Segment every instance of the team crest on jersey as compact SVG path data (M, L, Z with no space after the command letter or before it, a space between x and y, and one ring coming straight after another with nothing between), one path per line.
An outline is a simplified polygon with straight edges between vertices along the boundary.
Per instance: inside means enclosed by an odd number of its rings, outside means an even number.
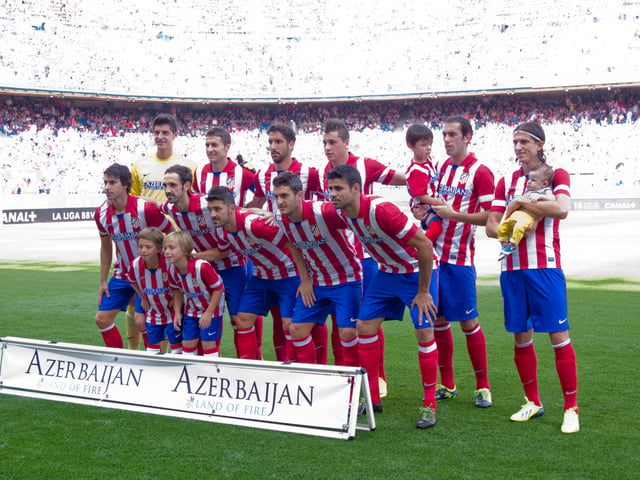
M366 229L369 236L377 236L374 227L371 225L365 225L365 229Z
M137 217L133 217L131 220L131 224L134 229L138 229L139 227L139 218Z
M311 231L313 236L315 237L319 237L321 234L320 230L317 225L311 225Z
M466 183L469 177L469 173L467 171L460 176L460 180L459 183Z
M226 182L226 186L231 190L233 190L235 186L235 179L233 178L227 178Z
M196 218L198 225L202 227L206 225L206 221L204 216L202 215L200 215L196 217Z
M191 278L191 283L193 287L197 287L198 285L198 279L196 278Z
M166 273L162 273L161 277L163 282L167 282L168 280L168 273L164 272Z

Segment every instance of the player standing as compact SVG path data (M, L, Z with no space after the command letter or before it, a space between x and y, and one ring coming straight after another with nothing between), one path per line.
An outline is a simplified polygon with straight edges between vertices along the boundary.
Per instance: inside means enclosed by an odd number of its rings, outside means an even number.
M487 225L487 234L491 237L497 237L498 226L507 208L517 208L523 206L542 219L532 227L534 232L518 244L517 250L503 260L500 280L504 306L505 330L514 334L514 360L525 391L526 402L520 410L511 416L512 421L522 422L542 415L544 410L539 396L537 374L537 359L533 341L533 332L548 332L555 356L555 362L564 398L564 414L561 430L564 434L579 432L579 422L577 400L577 376L576 357L569 334L566 282L561 264L559 229L560 220L565 219L570 208L570 178L565 169L555 168L552 188L555 200L536 202L522 196L526 189L528 172L546 163L544 151L545 131L535 122L526 122L517 126L513 134L514 151L521 166L513 173L498 181Z
M231 144L231 136L223 127L212 127L207 131L205 142L207 155L209 163L196 169L194 174L193 191L205 196L212 187L225 186L233 192L237 207L243 207L247 203L248 195L254 190L255 174L250 170L235 163L228 155Z
M487 361L485 337L478 322L476 294L476 272L474 264L474 236L477 225L486 225L494 190L494 177L489 168L484 165L468 150L473 134L469 120L463 116L452 116L445 120L443 131L445 149L449 157L439 169L438 193L441 204L432 207L442 220L443 231L436 244L436 253L440 260L439 275L439 311L435 326L435 337L438 345L441 382L435 395L438 400L456 397L457 391L453 375L453 341L449 322L459 322L466 339L467 348L476 378L475 405L481 408L491 407L492 399L487 373Z
M277 226L267 224L265 219L254 213L243 211L236 207L232 193L227 187L214 187L207 193L207 202L213 224L217 227L216 235L235 252L243 255L254 264L254 274L249 280L241 299L237 321L238 342L237 347L238 358L255 359L257 352L257 341L254 324L258 315L265 315L272 306L279 305L282 316L283 329L288 332L292 317L297 294L301 294L306 304L311 305L313 290L303 257L295 248L290 249L291 243Z
M131 195L152 199L161 202L166 200L162 183L165 169L173 165L187 165L192 171L196 164L173 152L174 142L178 135L176 117L170 114L159 114L152 120L152 134L156 150L155 154L146 156L135 161L131 169L132 182L131 187ZM137 349L140 341L139 330L135 327L133 311L130 307L127 311L127 326L128 348Z
M273 123L267 130L269 150L272 162L267 168L259 171L256 176L255 191L255 198L246 206L261 208L266 204L267 210L274 214L278 211L273 191L273 179L283 172L288 171L295 173L302 181L304 200L310 200L322 196L322 189L318 170L303 164L292 156L296 141L295 131L287 124ZM295 350L291 349L287 351L281 348L285 345L292 346L289 333L284 333L284 337L279 336L284 332L277 331L277 327L281 322L281 317L276 308L271 310L274 326L274 344L279 355L279 360L295 360ZM312 334L317 347L318 347L319 363L326 363L328 337L326 325L319 325L313 328ZM286 357L281 355L287 353Z
M240 299L248 281L245 257L229 250L222 254L218 241L214 234L215 229L208 210L206 198L201 195L191 193L191 173L188 167L176 165L167 169L164 179L164 185L166 196L168 200L161 205L160 210L174 220L177 226L191 236L193 243L196 257L209 261L214 267L224 283L227 308L234 332L234 343L237 343L236 323Z
M323 125L323 142L324 152L328 161L323 172L323 188L327 201L331 197L328 189L327 174L334 167L347 164L356 168L360 174L362 180L361 187L362 193L369 195L373 194L373 187L376 182L388 185L405 185L406 181L404 174L385 166L378 161L367 157L358 157L349 151L350 134L344 121L337 119L328 119ZM378 269L378 265L369 255L356 240L355 245L361 259L363 270L363 288L365 292L368 288ZM381 349L380 380L383 398L387 394L386 377L384 366L384 335L381 327L379 335ZM404 306L401 302L397 302L396 308L389 310L389 318L401 320L404 313ZM335 334L336 330L335 317L332 332L332 344L334 353L338 355L337 363L340 355L340 346L339 339Z
M107 346L117 348L123 348L122 338L115 324L115 319L119 311L125 310L135 295L135 291L128 281L126 275L131 263L139 254L138 246L136 240L138 233L147 226L159 227L163 232L171 231L172 227L166 217L162 215L155 205L129 194L131 183L131 174L127 167L116 163L104 170L104 185L107 201L96 210L94 217L99 233L101 242L100 257L100 282L98 308L95 320ZM116 247L116 259L112 278L108 279L113 253L113 243Z
M306 306L299 296L295 306L290 331L295 348L298 362L316 363L316 348L311 333L315 325L324 325L330 312L336 312L343 355L342 365L351 366L359 366L356 323L360 310L362 290L362 268L354 247L345 234L346 225L329 202L313 202L303 200L302 183L297 175L291 172L284 172L273 179L274 195L280 213L275 217L277 223L294 246L299 249L305 260L310 273L313 285L313 305Z
M423 404L417 424L417 428L429 428L436 424L435 392L437 379L437 349L433 332L433 323L437 310L433 297L437 297L437 285L432 286L435 290L430 290L433 256L432 243L405 214L394 204L379 197L362 195L360 189L361 178L356 168L349 165L341 165L331 170L327 175L332 203L380 267L365 295L357 326L359 341L359 354L361 366L366 369L374 411L382 411L378 377L380 349L378 332L383 321L388 315L389 306L394 307L399 298L409 308L418 343L418 355L424 395Z

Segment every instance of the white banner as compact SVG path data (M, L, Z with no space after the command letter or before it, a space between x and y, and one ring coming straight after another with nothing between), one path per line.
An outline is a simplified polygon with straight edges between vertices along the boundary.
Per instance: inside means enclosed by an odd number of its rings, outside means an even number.
M368 414L368 425L357 425L357 407L361 393L370 401L365 371L357 368L242 360L226 358L210 359L190 356L168 355L7 337L2 339L0 363L0 393L129 410L215 422L339 438L354 438L356 428L375 429L375 420Z

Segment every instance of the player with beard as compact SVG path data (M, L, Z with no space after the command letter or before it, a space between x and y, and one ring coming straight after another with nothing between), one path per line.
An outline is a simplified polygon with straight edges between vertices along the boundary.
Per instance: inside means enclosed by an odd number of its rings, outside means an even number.
M388 308L394 308L399 300L409 308L418 344L418 357L423 389L423 403L416 426L420 428L430 428L436 424L436 409L435 394L437 378L437 347L434 339L433 324L437 311L434 300L437 296L437 284L431 285L432 266L434 253L431 242L414 223L398 206L380 197L363 195L360 190L361 178L356 168L349 165L341 165L331 170L327 176L333 205L380 267L365 294L357 326L360 364L366 369L374 411L382 412L382 406L379 388L379 365L380 349L378 332L381 324L388 315Z
M321 198L322 194L319 173L317 169L305 165L292 156L296 141L295 131L288 125L284 124L274 123L267 130L269 149L272 162L267 168L259 171L256 176L255 191L255 198L246 206L261 208L266 204L268 211L274 214L278 211L273 191L273 179L286 170L295 173L301 180L303 187L303 196L305 200L312 200L316 198ZM318 348L318 363L327 364L327 354L328 334L326 325L319 325L314 328L312 333L315 343ZM274 323L274 342L277 351L283 346L292 346L290 332L276 330L280 316L277 311L271 310ZM282 349L278 359L295 360L295 351L291 348L287 350ZM282 358L283 353L287 355Z
M255 359L257 351L257 340L255 332L255 322L258 315L264 315L274 304L280 307L284 329L288 330L297 296L301 295L306 306L312 304L313 290L304 260L300 254L277 226L268 224L266 220L257 214L240 209L235 205L232 192L225 187L214 187L207 193L207 203L220 245L228 245L231 250L246 257L254 266L254 274L249 280L241 299L237 321L238 345L238 358Z

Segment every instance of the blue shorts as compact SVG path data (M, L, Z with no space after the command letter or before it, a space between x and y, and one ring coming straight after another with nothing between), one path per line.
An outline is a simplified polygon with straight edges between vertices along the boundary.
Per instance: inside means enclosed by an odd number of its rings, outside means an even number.
M211 318L211 322L209 327L205 329L201 329L199 326L199 318L188 316L183 316L182 323L182 334L184 340L192 340L200 338L204 341L219 341L222 334L222 316L214 317Z
M108 283L110 298L103 294L101 303L97 311L109 311L118 310L125 311L127 308L131 300L136 293L131 284L126 280L119 279L112 277Z
M173 345L181 343L183 336L182 331L176 331L171 321L165 325L161 325L146 323L147 335L147 340L149 345L158 345L165 337L169 339L169 343Z
M364 321L380 318L389 318L388 307L395 308L399 299L404 306L410 307L418 291L419 273L401 274L379 271L373 280L365 295L360 315L360 319ZM418 307L409 310L415 329L431 328L435 319L431 318L423 318L420 324L418 313ZM438 291L438 269L432 272L430 287L430 294L437 305Z
M566 283L562 270L552 268L509 271L501 272L500 281L503 300L505 329L512 333L523 333L532 329L536 332L555 332L569 330Z
M361 281L354 281L335 286L314 286L314 292L316 299L315 303L310 307L305 306L301 296L297 297L292 323L313 323L324 325L327 317L331 313L336 315L338 328L356 328L356 322L359 316L361 303L362 289Z
M441 262L439 269L439 294L438 307L439 305L438 317L444 317L449 322L459 322L473 319L478 317L476 293L476 271L474 266L462 266Z
M361 264L363 269L363 280L362 284L363 288L363 295L365 294L379 269L376 261L373 258L369 257L361 260ZM404 316L405 305L401 300L397 299L394 303L390 303L387 308L387 314L384 319L402 320Z
M218 273L222 280L225 290L227 310L230 316L234 316L238 314L242 293L245 289L248 281L247 271L245 266L238 266L220 270L219 269Z
M292 318L295 304L297 290L300 284L300 280L298 276L290 277L285 279L271 280L262 279L254 276L250 278L244 291L240 303L239 312L249 313L257 315L266 315L272 306L279 306L282 318Z
M143 307L142 305L141 296L140 298L137 294L136 297L134 309L135 313L144 314L146 314L146 312Z

